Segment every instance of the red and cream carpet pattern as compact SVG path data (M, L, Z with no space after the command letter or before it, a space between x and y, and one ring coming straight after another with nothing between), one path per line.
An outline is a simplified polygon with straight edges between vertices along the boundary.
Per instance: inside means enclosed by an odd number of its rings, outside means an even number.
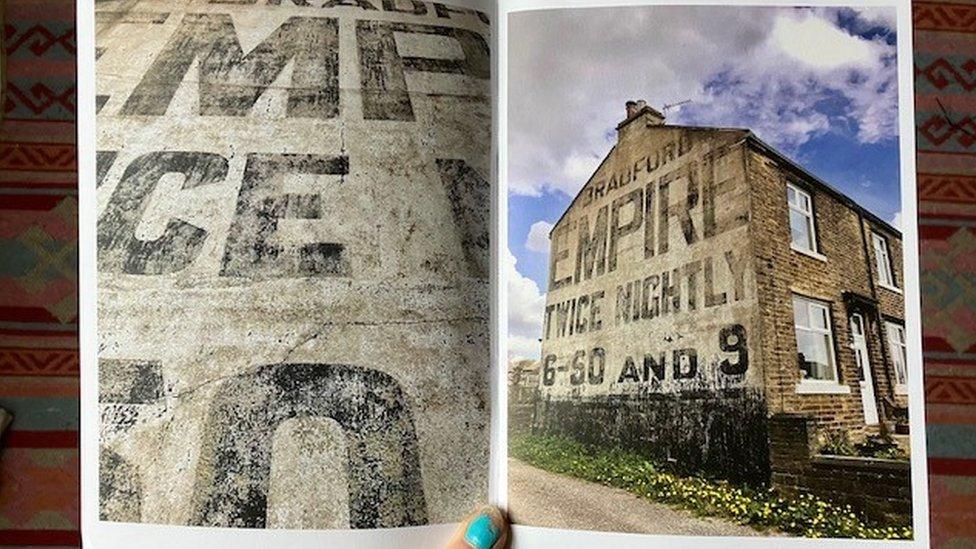
M6 73L0 127L0 405L15 413L15 420L3 441L0 457L0 546L79 546L79 497L77 303L77 230L75 18L73 0L6 0L3 4L3 42Z
M939 548L976 547L976 93L976 3L917 2L913 3L918 189L926 412L930 482L931 546Z

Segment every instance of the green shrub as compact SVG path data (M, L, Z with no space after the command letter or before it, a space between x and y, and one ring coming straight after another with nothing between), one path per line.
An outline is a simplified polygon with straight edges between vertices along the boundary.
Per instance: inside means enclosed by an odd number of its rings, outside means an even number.
M819 454L846 456L901 460L908 460L908 455L894 440L888 433L868 435L864 441L855 444L851 443L846 431L829 431L822 434Z
M850 441L847 431L835 430L824 432L821 436L821 445L819 451L822 454L845 456L854 456L858 455L855 447Z
M875 525L863 519L848 506L838 506L809 495L787 500L771 490L753 490L724 482L692 477L680 477L661 470L645 458L623 451L588 447L567 438L552 436L521 435L510 438L510 455L538 468L625 490L650 500L666 503L689 510L699 515L722 517L760 529L772 529L804 537L821 538L912 539L912 528Z
M897 459L906 460L908 457L904 450L899 446L889 434L885 433L884 434L870 435L862 442L855 445L858 455L865 457L869 457L887 459Z

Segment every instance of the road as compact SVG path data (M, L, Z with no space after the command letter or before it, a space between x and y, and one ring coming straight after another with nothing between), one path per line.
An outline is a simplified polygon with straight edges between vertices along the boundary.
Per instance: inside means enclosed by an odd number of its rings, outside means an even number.
M717 519L696 517L692 513L640 498L626 491L544 471L510 458L509 463L509 510L514 523L527 525L560 528L670 535L729 536L760 536L764 534L748 527Z

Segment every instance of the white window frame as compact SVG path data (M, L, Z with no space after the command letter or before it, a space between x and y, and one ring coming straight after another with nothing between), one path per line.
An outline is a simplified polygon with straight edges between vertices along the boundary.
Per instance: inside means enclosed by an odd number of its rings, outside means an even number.
M889 321L885 321L885 331L888 347L888 351L892 366L895 382L895 390L896 394L907 394L908 374L907 351L907 344L905 330L904 326L895 322ZM901 371L899 371L899 360L901 363Z
M893 268L890 252L887 239L879 233L872 231L872 248L875 259L875 267L878 273L878 277L879 285L884 288L901 294L901 291L895 284Z
M801 376L796 388L796 392L802 394L848 394L852 391L849 386L841 383L839 377L839 370L835 347L831 310L829 303L797 294L793 294L792 301L794 308L800 305L807 306L807 318L813 318L815 310L823 312L827 327L823 329L812 326L798 326L794 317L794 338L797 331L805 331L821 336L827 335L827 354L830 365L833 371L833 379L810 379L802 377L802 373L798 371ZM799 346L799 341L795 339L797 346Z
M826 261L826 257L818 251L814 208L812 194L791 183L787 183L787 199L789 216L792 217L792 212L796 212L803 216L807 219L811 244L810 248L803 247L793 241L792 228L790 228L790 245L793 250L822 261ZM805 197L809 208L805 209L801 206L801 202L799 199L794 203L790 201L789 196L791 190L797 198L801 196ZM788 218L788 225L792 221Z

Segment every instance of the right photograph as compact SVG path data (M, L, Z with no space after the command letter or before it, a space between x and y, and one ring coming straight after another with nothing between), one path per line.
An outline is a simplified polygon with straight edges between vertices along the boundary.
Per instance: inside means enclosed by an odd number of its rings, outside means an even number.
M896 9L892 8L828 7L637 6L540 10L509 13L507 145L509 506L514 524L555 528L663 535L913 539L911 443L909 396L911 349L906 331L906 274L903 241Z

